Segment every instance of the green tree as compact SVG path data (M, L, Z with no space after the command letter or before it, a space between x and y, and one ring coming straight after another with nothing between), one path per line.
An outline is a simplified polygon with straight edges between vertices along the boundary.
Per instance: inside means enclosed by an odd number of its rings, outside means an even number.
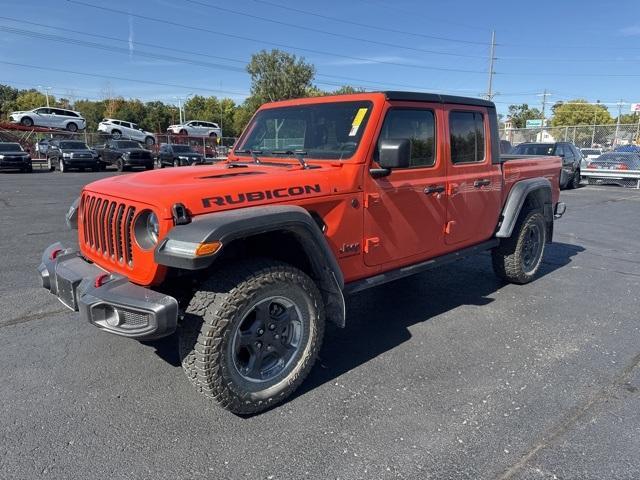
M20 93L19 90L7 85L0 85L0 118L6 119L12 110L16 99Z
M173 111L172 107L167 105L160 101L152 101L145 104L145 113L144 118L140 122L140 126L146 130L153 132L164 133L172 121Z
M640 115L636 113L631 113L629 114L624 114L620 115L620 123L623 124L637 124L640 120ZM616 120L617 122L617 117Z
M251 96L261 103L280 100L304 97L312 86L312 82L315 75L315 67L311 64L305 62L303 58L299 58L294 55L275 49L270 52L263 50L256 54L252 55L251 59L247 66L247 70L251 77L252 84L251 89Z
M524 103L519 105L510 105L508 109L508 113L507 117L510 118L515 128L526 128L526 120L542 119L542 115L541 111L536 108L530 108L528 104Z
M614 123L614 120L604 105L588 103L585 99L576 99L566 103L560 102L556 103L552 108L553 114L551 121L551 126L595 125L594 123L600 125Z
M29 110L40 107L46 106L46 95L34 90L28 90L21 93L16 97L12 105L12 110ZM55 97L49 95L49 103L52 107L56 105Z
M359 87L355 87L348 85L343 85L330 94L337 95L361 93L367 91L363 88Z
M106 101L78 100L74 103L74 108L80 112L87 121L87 131L92 132L96 130L99 122L106 116Z

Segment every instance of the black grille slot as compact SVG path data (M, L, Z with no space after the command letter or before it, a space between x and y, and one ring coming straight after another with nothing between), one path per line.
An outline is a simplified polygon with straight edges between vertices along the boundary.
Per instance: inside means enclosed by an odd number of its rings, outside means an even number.
M83 223L82 228L85 244L98 253L110 259L111 261L133 266L133 226L136 210L134 206L89 195L85 195L82 200Z

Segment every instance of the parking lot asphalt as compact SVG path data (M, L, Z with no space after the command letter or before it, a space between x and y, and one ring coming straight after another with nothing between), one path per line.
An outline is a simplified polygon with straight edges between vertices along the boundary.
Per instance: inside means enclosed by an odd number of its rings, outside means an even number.
M259 416L240 418L217 407L196 392L181 372L172 337L149 345L99 332L79 319L40 287L36 268L45 247L57 240L72 244L75 232L67 231L63 216L84 183L115 173L42 173L0 175L0 479L91 478L362 479L397 478L420 479L640 479L640 326L638 308L640 289L640 191L609 187L587 187L561 193L568 212L556 225L555 243L548 247L540 279L526 286L504 285L493 276L489 255L480 255L350 297L346 329L329 327L319 361L300 391L286 403Z

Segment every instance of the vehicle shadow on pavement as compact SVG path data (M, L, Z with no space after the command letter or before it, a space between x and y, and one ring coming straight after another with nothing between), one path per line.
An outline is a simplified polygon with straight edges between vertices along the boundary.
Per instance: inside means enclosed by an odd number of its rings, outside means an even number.
M347 312L346 327L342 329L328 324L319 360L308 378L292 397L302 395L325 383L329 382L405 342L411 338L409 327L428 320L463 305L485 306L494 300L488 297L507 284L493 274L490 255L485 253L444 266L422 274L382 285L347 298ZM540 273L542 277L572 262L572 257L585 250L582 246L562 243L548 244Z

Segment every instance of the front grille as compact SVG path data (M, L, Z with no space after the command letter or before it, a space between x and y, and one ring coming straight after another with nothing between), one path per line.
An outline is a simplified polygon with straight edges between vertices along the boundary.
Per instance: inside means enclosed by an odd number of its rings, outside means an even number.
M72 153L71 155L72 159L92 159L92 155L91 154L77 153Z
M102 198L97 196L85 194L82 198L81 208L83 213L82 224L84 242L87 247L116 263L132 266L134 261L132 244L133 222L136 211L135 207L121 202Z
M129 153L129 158L132 159L147 159L151 158L151 156L149 152L144 152L134 151Z

